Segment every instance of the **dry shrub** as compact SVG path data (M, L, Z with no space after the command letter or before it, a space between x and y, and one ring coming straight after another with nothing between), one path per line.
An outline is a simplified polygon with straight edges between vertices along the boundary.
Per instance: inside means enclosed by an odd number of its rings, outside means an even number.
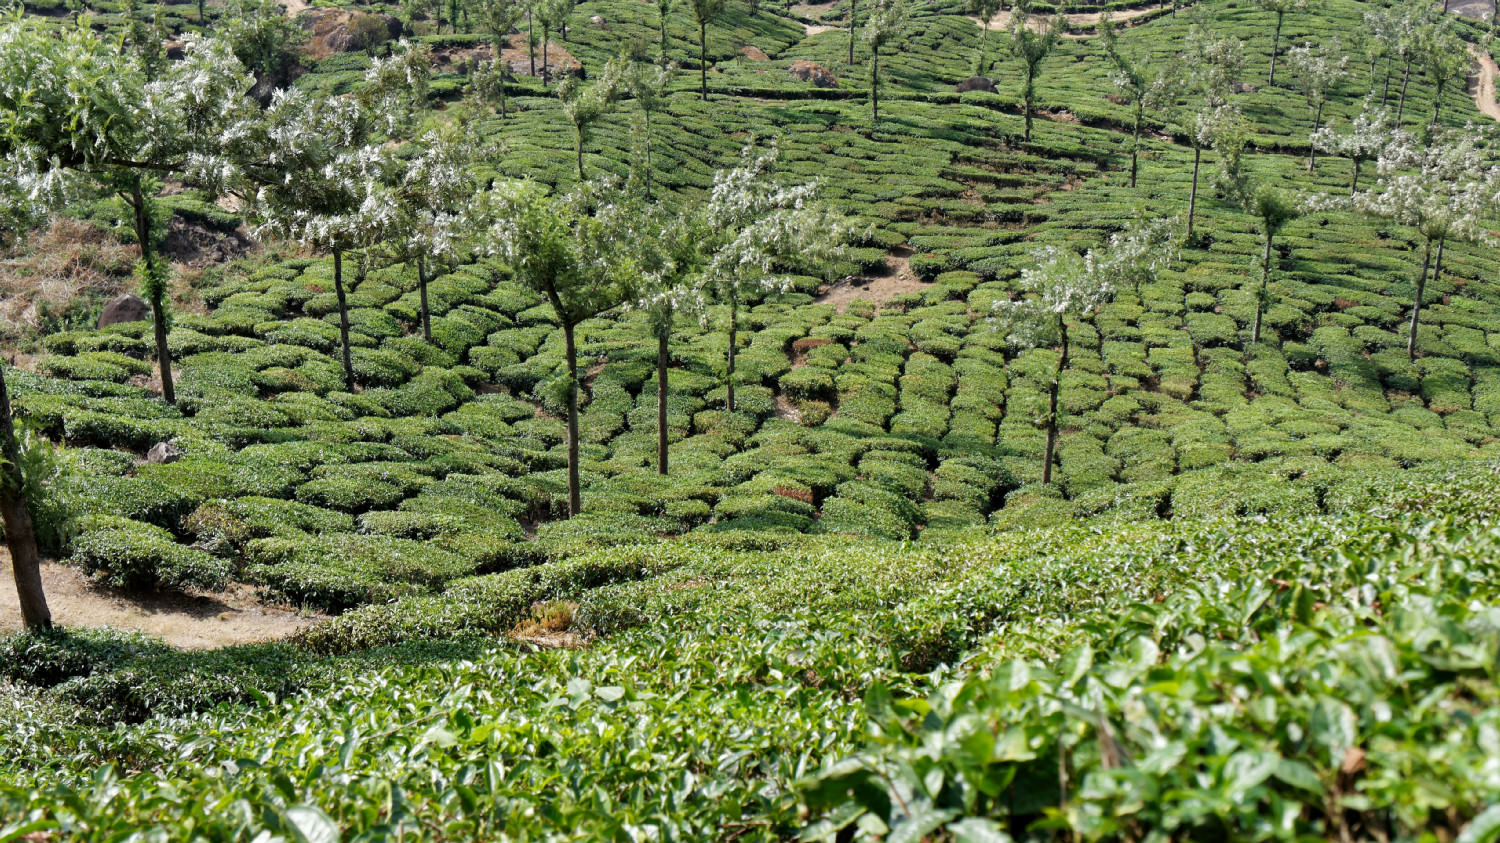
M809 504L815 504L815 499L811 492L803 490L784 487L778 487L773 490L773 494L800 501Z
M132 270L137 254L135 247L124 244L98 228L71 218L56 218L48 228L33 231L8 251L0 265L0 340L11 345L25 337L87 318L97 303L133 286Z

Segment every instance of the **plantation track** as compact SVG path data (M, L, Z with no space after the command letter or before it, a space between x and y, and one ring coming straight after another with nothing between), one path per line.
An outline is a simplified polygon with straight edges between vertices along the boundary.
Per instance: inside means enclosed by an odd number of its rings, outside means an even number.
M1107 14L1113 22L1128 24L1139 19L1156 14L1167 7L1167 3L1156 3L1138 7L1109 12L1063 13L1063 19L1069 28L1097 28ZM1001 11L990 22L990 29L1006 30L1011 26L1012 11ZM1046 25L1048 17L1034 14L1028 21L1028 26L1037 31L1041 31ZM1064 36L1071 38L1086 38L1098 34L1068 31ZM985 22L981 19L970 15L969 19L983 28Z
M1479 111L1492 119L1500 121L1500 103L1496 103L1496 77L1500 69L1489 54L1476 45L1471 44L1467 47L1477 63L1479 71L1472 86L1473 99Z

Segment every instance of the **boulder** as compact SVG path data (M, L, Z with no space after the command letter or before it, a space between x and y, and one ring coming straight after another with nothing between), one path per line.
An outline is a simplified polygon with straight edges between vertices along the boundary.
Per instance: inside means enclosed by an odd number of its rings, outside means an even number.
M759 48L752 45L745 45L740 49L741 54L751 61L769 61L769 56Z
M142 298L130 293L124 293L110 300L105 306L98 321L97 328L103 328L111 325L143 321L149 319L151 315L151 308Z
M980 76L974 76L958 84L955 88L956 93L962 93L974 91L981 91L989 93L998 93L996 88L992 80L986 77Z
M181 458L184 452L177 446L169 442L159 442L148 451L146 457L146 462L152 464L163 464L176 462Z
M796 60L789 68L789 73L795 79L809 83L819 88L832 89L839 89L839 83L836 77L825 67L806 60Z
M602 29L605 28L605 22L601 15L594 15L590 17L590 22L592 26Z

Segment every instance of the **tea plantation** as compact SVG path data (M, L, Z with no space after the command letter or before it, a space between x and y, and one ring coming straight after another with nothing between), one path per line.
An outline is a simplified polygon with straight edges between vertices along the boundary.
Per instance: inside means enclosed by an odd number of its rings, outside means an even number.
M209 650L181 650L136 632L76 627L0 637L0 840L1321 840L1500 841L1500 279L1494 204L1407 216L1370 210L1426 164L1311 152L1316 125L1342 132L1383 105L1417 151L1452 148L1490 167L1493 129L1463 86L1469 65L1445 73L1407 38L1386 50L1374 19L1403 12L1480 53L1489 50L1489 23L1350 0L1298 5L1242 0L1031 7L1034 17L1068 12L1030 87L1007 25L983 35L966 3L913 0L880 55L880 118L871 120L868 36L847 63L849 3L730 5L707 21L703 77L693 5L586 0L551 37L599 85L617 54L682 62L645 130L639 94L620 98L584 133L556 83L517 72L504 108L476 107L470 51L490 49L477 2L419 15L390 3L358 7L399 16L434 60L418 119L427 128L464 124L483 151L471 169L484 185L528 178L566 193L584 176L649 182L667 206L713 197L744 146L775 144L779 179L810 182L852 233L830 261L778 259L786 287L679 311L660 345L651 308L626 302L565 327L554 302L492 248L430 266L280 243L179 279L167 341L177 401L163 401L151 321L39 333L1 364L18 425L58 447L33 511L42 550L121 593L244 590L320 616L291 638ZM1019 343L1004 313L1029 295L1044 254L1111 251L1152 220L1170 227L1170 260L1067 317L1062 342ZM389 43L302 61L294 86L309 97L358 91L391 52ZM226 230L256 219L191 183L160 197L159 218ZM1237 55L1228 81L1201 83L1232 126L1205 129L1190 55L1212 36ZM132 239L129 204L106 190L73 197L64 212ZM239 7L165 5L155 24L176 38L217 30ZM579 513L569 512L569 347L577 336ZM1137 113L1115 58L1150 68L1163 97ZM118 36L138 10L90 0L96 31ZM658 358L665 347L667 473L658 472ZM1331 46L1340 69L1315 96L1311 54ZM67 28L64 5L26 2L27 19ZM833 88L796 78L806 61L838 78ZM1296 208L1269 227L1268 196ZM397 156L416 158L416 140L391 137ZM996 90L954 91L977 73ZM160 442L180 458L146 461Z

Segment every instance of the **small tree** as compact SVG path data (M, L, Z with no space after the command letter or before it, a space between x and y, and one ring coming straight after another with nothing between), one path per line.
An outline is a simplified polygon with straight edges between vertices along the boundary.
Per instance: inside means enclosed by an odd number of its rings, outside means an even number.
M1264 240L1264 246L1261 264L1261 281L1256 298L1256 308L1251 337L1251 344L1260 342L1263 312L1269 303L1269 282L1271 274L1273 244L1275 236L1289 222L1297 217L1299 213L1295 205L1269 185L1260 187L1249 207L1259 222Z
M1120 44L1115 30L1107 18L1101 24L1106 50L1115 67L1111 77L1115 87L1128 97L1133 110L1130 176L1130 187L1136 187L1141 133L1146 109L1157 111L1170 108L1175 101L1181 86L1180 74L1176 68L1168 66L1151 67L1149 53L1130 51Z
M1203 149L1214 147L1224 148L1224 142L1240 123L1238 108L1230 104L1228 99L1236 84L1244 59L1244 44L1237 39L1215 36L1202 22L1194 24L1187 37L1187 47L1180 57L1189 83L1201 97L1199 107L1185 118L1183 128L1194 150L1194 161L1186 226L1186 239L1191 242L1196 213L1196 201Z
M1050 54L1060 40L1065 24L1060 14L1053 17L1041 31L1034 30L1030 25L1029 3L1016 2L1012 7L1012 29L1010 43L1011 51L1021 63L1023 77L1022 94L1024 118L1024 140L1029 143L1031 139L1035 93L1035 83L1040 73L1042 63Z
M542 26L542 71L544 79L550 80L553 76L548 68L548 51L550 34L553 30L566 26L566 22L575 7L576 0L536 0L536 15Z
M1094 259L1107 259L1106 268L1117 287L1129 286L1138 298L1142 284L1154 280L1159 271L1175 262L1180 252L1180 243L1176 233L1179 220L1175 217L1155 217L1139 220L1129 228L1112 235L1108 252L1102 257L1094 255Z
M701 290L694 289L692 282L702 267L705 254L701 248L701 217L695 208L688 208L675 215L667 216L658 204L636 211L645 218L645 227L650 235L643 250L641 286L636 292L632 306L646 314L649 329L657 344L657 471L661 476L669 473L668 382L670 358L670 344L676 317L683 311L704 312Z
M1485 226L1486 217L1494 208L1496 193L1500 186L1500 169L1486 164L1469 133L1442 133L1426 143L1412 142L1409 135L1387 147L1378 160L1376 186L1353 194L1352 203L1356 209L1415 229L1424 239L1422 266L1416 286L1409 326L1408 359L1415 359L1420 314L1433 255L1433 246L1437 245L1437 275L1441 269L1442 251L1446 240L1487 241L1494 239Z
M708 23L718 17L724 10L724 0L688 0L691 11L698 25L700 37L700 94L703 101L707 101L706 76L708 65L706 46L706 30Z
M1223 147L1223 139L1234 134L1240 122L1238 107L1230 103L1216 106L1207 106L1191 116L1187 129L1189 138L1194 151L1194 160L1191 181L1189 204L1186 222L1185 239L1190 243L1193 237L1202 153L1205 149Z
M1413 4L1407 4L1400 7L1400 11L1391 21L1392 28L1388 35L1392 40L1392 52L1403 64L1402 84L1399 95L1396 125L1400 127L1404 118L1404 107L1407 95L1411 73L1411 67L1421 48L1422 35L1427 15Z
M1321 115L1329 92L1338 82L1348 75L1348 57L1343 54L1342 47L1337 38L1316 46L1310 43L1291 49L1288 54L1288 63L1313 114L1312 133L1316 134L1322 125ZM1315 166L1316 146L1310 146L1307 171L1312 172Z
M1352 169L1350 188L1351 196L1357 191L1361 165L1364 161L1373 160L1392 142L1406 142L1404 132L1393 128L1389 112L1381 107L1373 107L1368 100L1362 111L1343 132L1337 132L1330 126L1321 127L1310 136L1310 143L1313 148L1324 153L1347 158L1351 161Z
M27 629L51 629L52 622L40 573L40 557L35 527L28 494L32 484L27 471L27 457L14 426L10 400L4 373L4 364L0 362L0 522L11 557L14 578L23 624Z
M987 49L988 33L992 21L1003 9L1003 0L969 0L969 11L980 20L982 28L981 43L976 67L977 75L987 75L988 63Z
M1273 48L1271 52L1268 84L1275 85L1276 66L1279 49L1279 39L1285 16L1288 12L1305 12L1311 8L1311 0L1256 0L1257 5L1263 10L1275 14L1275 21L1273 33Z
M585 178L583 159L584 146L590 137L593 125L611 110L624 80L625 65L622 60L616 59L608 63L598 79L587 84L576 76L570 75L559 85L557 91L563 110L573 129L578 179L581 183Z
M299 48L307 41L307 33L273 0L227 0L217 20L217 34L228 41L240 62L260 79L283 80L296 62Z
M712 190L695 226L703 267L694 284L701 298L728 307L728 346L726 358L726 407L731 411L736 410L734 381L740 310L747 298L788 289L790 281L775 271L780 263L791 259L806 265L825 264L836 256L848 233L847 223L816 200L821 188L817 183L785 184L772 174L779 152L775 146L760 154L750 147L742 151L739 167L717 172Z
M866 23L862 30L862 38L871 50L871 73L870 77L872 118L872 123L878 121L879 64L880 52L884 45L901 35L909 21L905 0L872 0Z
M486 33L490 38L494 54L494 61L491 67L493 75L485 74L483 88L486 94L492 93L499 101L501 119L507 117L507 104L505 78L508 72L503 56L503 51L507 45L511 31L516 27L527 8L521 0L480 0L478 7L479 18Z
M644 118L643 136L644 146L644 160L641 164L644 182L645 198L652 199L653 168L651 134L653 114L665 110L668 105L668 90L677 73L677 66L674 62L655 65L637 65L630 77L630 89Z
M636 238L626 203L612 186L583 184L577 191L562 197L549 196L539 184L528 181L498 185L489 195L494 223L488 235L489 249L509 265L517 281L546 297L563 331L566 368L567 444L569 515L578 515L582 509L579 473L578 366L575 332L579 324L627 301L635 285L636 261L632 251Z

